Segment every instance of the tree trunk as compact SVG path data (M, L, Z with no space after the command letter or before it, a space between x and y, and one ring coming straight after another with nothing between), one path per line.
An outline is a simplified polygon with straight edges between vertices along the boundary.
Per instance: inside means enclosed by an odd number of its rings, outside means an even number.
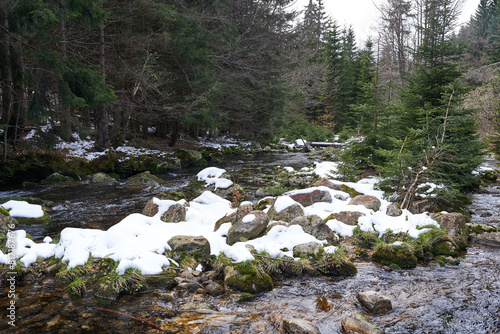
M2 31L2 42L4 50L3 59L1 59L2 83L1 81L2 99L1 123L5 126L3 134L3 153L2 162L5 163L7 159L8 141L8 133L10 120L12 112L12 74L11 67L10 44L10 38L8 33L9 25L7 13L7 10L3 10L0 14L2 15L1 19Z
M110 147L110 143L108 125L109 116L108 114L108 110L106 106L100 106L97 111L96 134L96 138L95 147L99 150L104 150ZM99 28L99 63L101 70L103 76L105 76L105 39L104 28L103 26Z

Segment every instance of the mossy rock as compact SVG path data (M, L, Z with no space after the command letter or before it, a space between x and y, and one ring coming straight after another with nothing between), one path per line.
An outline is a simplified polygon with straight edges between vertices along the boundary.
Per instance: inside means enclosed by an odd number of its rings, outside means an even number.
M126 181L126 185L129 187L136 187L141 188L146 187L157 188L164 184L164 181L158 177L152 174L148 171L147 171L131 177Z
M113 280L108 276L104 276L99 279L96 283L93 288L95 297L101 302L107 303L115 301L119 295L119 291L115 288Z
M317 260L317 264L319 267L321 272L326 275L331 276L339 277L352 276L357 274L357 269L355 265L349 260L346 250L342 248L331 254L327 254L323 253L320 259Z
M376 246L372 258L375 261L387 265L395 264L398 267L404 269L411 269L416 267L418 262L417 258L409 245L403 242L403 245L399 246L387 244L380 244Z
M174 272L169 271L165 271L159 274L149 275L145 276L145 280L146 284L149 288L159 288L169 290L176 286L177 282L174 280L175 276Z
M44 208L44 214L42 217L36 218L16 217L16 218L20 224L31 225L39 225L46 226L50 223L51 219L51 217L46 213Z
M100 172L87 176L87 179L93 184L101 184L112 185L117 183L117 181L113 178L106 174L101 172Z
M226 266L224 272L225 276L224 281L226 287L240 292L244 292L254 294L262 292L271 291L273 288L273 284L269 275L259 269L259 264L248 261L242 263L229 266Z
M54 173L45 179L40 182L43 184L49 184L60 183L73 182L74 180L72 177L66 176L59 173Z
M194 150L180 149L175 152L175 156L180 159L181 164L183 167L194 166L206 166L207 162L204 158L202 153L198 151Z
M442 239L437 241L433 246L433 254L437 256L448 256L457 257L459 248L455 242L450 238L446 237Z
M499 173L499 171L497 170L484 170L480 172L479 175L482 181L483 180L489 182L494 182L497 180Z

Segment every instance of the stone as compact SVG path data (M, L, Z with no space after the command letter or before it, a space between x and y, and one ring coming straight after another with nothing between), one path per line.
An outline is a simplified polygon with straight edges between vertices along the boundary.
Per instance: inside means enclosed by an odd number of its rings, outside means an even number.
M126 180L126 186L136 188L157 188L164 184L164 181L152 174L148 171L135 175L131 177Z
M312 323L308 321L303 319L299 319L295 318L296 319L284 319L283 322L283 328L286 334L320 334L320 332L317 326Z
M500 229L489 225L472 223L473 224L467 224L470 232L470 238L471 242L477 243L492 247L500 247Z
M440 204L435 201L431 199L427 198L427 199L420 200L412 202L409 208L408 208L411 213L416 214L427 212L439 212L443 210L443 208Z
M185 221L186 215L186 209L185 205L179 203L171 200L161 200L153 198L148 201L143 210L142 214L150 217L154 216L158 213L160 206L156 203L158 203L164 208L169 208L161 213L160 219L165 222L172 222L176 223L181 221Z
M309 191L302 190L299 192L292 193L288 195L288 196L297 202L304 206L309 206L315 203L320 202L325 202L330 203L332 202L332 198L329 192L325 190L313 189L315 190Z
M459 247L463 249L467 246L468 236L468 230L466 221L464 216L460 213L453 212L455 213L437 214L431 215L431 218L438 222L440 226L446 229L448 235Z
M315 183L314 184L315 187L324 186L333 190L343 191L341 185L336 184L332 182L325 178L322 178Z
M211 282L205 286L205 288L208 294L214 297L221 295L225 292L224 291L223 287L219 284L215 282Z
M175 279L173 274L172 273L164 272L164 273L149 275L144 276L146 284L151 288L162 288L168 290L172 289L172 288L178 284L178 283Z
M280 204L281 197L276 199L276 200L272 207L268 210L268 214L271 220L290 222L295 218L304 215L304 210L302 206L298 203L290 199L292 201L296 203L289 205L282 209L278 212L276 209L277 204Z
M310 234L315 237L319 240L326 240L330 243L336 243L339 239L336 233L332 231L321 217L314 215L307 216L300 216L295 218L291 221L289 225L300 225L306 233Z
M251 263L244 263L231 266L226 266L224 270L224 283L227 288L237 291L254 294L262 292L271 291L273 288L273 284L269 275Z
M358 224L359 218L365 216L365 214L357 211L343 211L338 213L334 213L329 216L324 220L327 221L333 219L337 220L347 225L354 226Z
M185 290L190 292L194 292L197 291L200 286L199 284L193 281L189 282L183 282L177 285L177 289L181 290Z
M380 209L381 203L379 199L373 196L369 195L359 195L354 197L349 201L348 205L362 205L366 207L368 209L370 209L374 211L378 211Z
M203 157L202 153L196 150L182 149L178 149L175 153L176 157L180 159L181 163L182 166L185 167L194 165L195 166L204 166L208 163L207 162Z
M355 314L348 317L342 320L341 324L343 331L347 334L383 334L384 332L383 330L370 323L360 314Z
M75 180L74 179L68 176L63 175L59 173L53 173L45 179L40 182L43 184L62 183L68 182L72 182Z
M211 252L210 245L208 240L202 236L185 236L179 235L171 238L168 242L169 246L171 247L173 252L172 257L174 260L179 261L185 256L190 256L196 259L201 259L208 258Z
M387 207L386 213L389 217L390 216L394 217L401 216L403 212L399 207L397 203L392 203Z
M388 244L381 247L377 247L372 255L372 259L377 262L387 265L395 265L403 269L411 269L417 266L418 261L414 253L407 247L405 247Z
M296 257L306 258L309 257L314 257L318 254L321 245L316 242L308 242L310 243L306 243L300 244L298 245L293 248L293 256Z
M231 245L239 241L243 241L250 240L259 236L265 231L270 220L269 216L263 211L256 210L251 212L244 216L231 226L228 232L227 243Z
M363 292L358 292L356 297L363 306L368 310L373 313L379 314L380 313L384 313L392 310L392 304L390 300L386 297L380 293L375 291L365 291Z
M93 174L87 176L86 178L90 181L91 184L99 184L112 185L117 183L117 181L113 178L106 174L101 172Z

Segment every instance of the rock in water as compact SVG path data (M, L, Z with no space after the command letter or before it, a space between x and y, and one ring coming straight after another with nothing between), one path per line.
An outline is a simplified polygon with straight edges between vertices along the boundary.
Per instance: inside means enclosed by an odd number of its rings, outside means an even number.
M384 334L383 330L370 323L360 314L355 314L357 315L352 315L342 320L341 326L345 333L350 334Z
M366 291L357 293L357 298L364 307L373 313L383 313L392 310L392 305L391 301L380 293L375 291Z
M290 334L321 334L320 333L319 329L315 325L308 321L303 319L287 319L283 320L283 328L285 332L285 333Z

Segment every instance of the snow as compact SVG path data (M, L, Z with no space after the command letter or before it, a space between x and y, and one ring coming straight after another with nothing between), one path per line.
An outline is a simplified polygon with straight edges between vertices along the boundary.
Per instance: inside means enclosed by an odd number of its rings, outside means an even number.
M295 171L293 167L290 167L286 166L285 165L284 170L290 173L293 173Z
M277 198L274 204L274 208L277 213L279 213L284 210L293 205L298 204L298 203L288 196L281 196Z
M315 174L322 178L328 178L335 177L337 172L338 167L338 163L336 162L327 161L325 162L315 162Z
M242 218L242 223L249 223L253 222L256 218L257 217L253 214L249 214Z
M28 203L24 201L10 200L1 205L4 208L9 211L10 216L14 217L33 218L40 218L44 216L44 212L43 211L42 206Z
M204 181L206 184L206 186L214 184L215 185L215 189L219 188L226 189L233 185L233 182L230 180L222 178L221 177L227 170L215 167L208 167L198 173L197 176L198 181Z
M64 229L57 244L48 237L41 243L36 243L26 237L26 231L18 230L8 234L8 241L15 244L13 255L27 266L33 263L39 257L45 258L54 256L68 263L68 268L84 265L91 256L95 258L110 258L118 263L117 272L122 275L129 268L139 269L144 275L161 273L163 267L176 263L166 255L165 251L171 249L167 242L176 235L203 236L210 242L211 254L216 255L223 253L237 262L255 259L249 249L253 248L258 252L264 251L273 256L293 256L293 247L303 243L316 242L325 246L325 252L330 253L335 252L337 248L304 232L301 226L297 225L288 226L276 225L264 236L251 240L228 245L225 240L232 223L222 224L218 230L214 231L215 224L219 219L236 211L228 200L222 198L209 191L205 191L191 202L153 199L159 210L155 216L150 217L137 213L131 214L107 230L76 228L69 227ZM426 214L413 214L405 209L400 217L390 217L385 214L389 202L382 197L382 191L376 189L377 178L368 178L355 183L329 180L337 184L343 184L365 194L375 196L381 200L381 209L376 212L359 205L348 205L350 195L344 192L330 189L326 187L314 187L290 192L276 199L275 208L278 213L297 203L288 195L319 190L330 192L332 199L331 203L320 202L303 208L306 215L316 214L325 220L330 214L345 211L359 211L366 215L359 218L357 226L363 231L375 231L381 236L388 231L399 232L406 232L413 238L428 230L425 225L439 225ZM18 216L38 217L44 213L41 207L18 201L10 201L2 205ZM176 204L184 205L186 209L186 221L175 223L160 221L161 214ZM352 236L356 226L351 226L330 218L325 224L343 237ZM203 180L217 179L226 171L213 167L202 170L197 177ZM334 170L335 163L317 163L313 171L319 175L326 175L326 171ZM248 223L255 219L255 214L247 214L242 221ZM8 254L0 253L0 263L8 263Z

